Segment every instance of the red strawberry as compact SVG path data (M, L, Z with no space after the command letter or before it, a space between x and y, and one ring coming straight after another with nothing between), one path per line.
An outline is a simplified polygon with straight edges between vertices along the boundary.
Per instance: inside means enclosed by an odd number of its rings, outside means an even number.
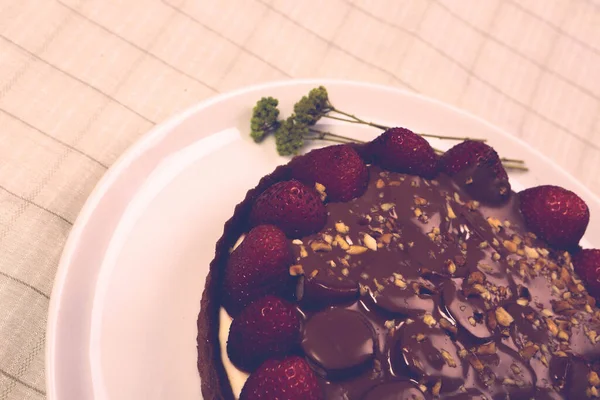
M433 149L425 139L409 130L404 128L391 128L375 139L371 144L371 156L374 162L378 164L384 168L392 171L417 175L427 178L432 178L438 173L438 157Z
M312 186L317 182L325 186L328 200L333 201L348 201L363 194L367 187L369 178L368 169L359 155L351 146L342 144L314 150L303 156L295 158L290 164L292 171L292 177Z
M243 388L240 395L240 400L323 400L324 396L315 374L310 368L308 364L303 358L296 356L291 356L281 360L271 359L262 364L255 372L250 375Z
M590 215L589 210L585 202L573 192L556 186L547 185L527 189L519 193L520 203L520 209L528 229L553 246L563 249L571 249L577 246L585 231L589 222Z
M266 296L252 303L241 312L233 321L230 330L227 345L227 351L230 359L238 367L247 371L252 371L269 358L285 356L299 343L300 337L301 319L293 304L274 296Z
M454 146L443 155L440 160L441 169L447 174L451 176L456 174L466 169L476 166L482 166L491 168L494 172L497 178L508 179L507 174L496 151L490 146L480 141L467 140Z
M506 171L503 166L500 158L495 150L485 143L478 141L472 141L468 140L456 145L442 155L440 159L440 168L442 172L454 177L458 184L465 187L473 197L479 200L489 201L493 203L497 203L505 201L511 195L511 188Z
M260 225L251 230L240 245L233 251L228 260L224 276L224 282L223 305L234 318L242 309L253 301L267 294L277 294L283 296L293 291L293 279L290 275L288 267L293 262L293 256L287 239L284 233L276 227L271 225Z
M589 293L600 300L600 250L596 249L586 249L580 251L573 256L572 262L575 270L583 280L585 283Z
M290 237L301 237L317 232L323 228L327 219L327 212L317 192L313 189L296 180L290 180L276 183L266 190L257 198L250 212L250 223L254 226L262 224L272 224L277 226L281 229Z

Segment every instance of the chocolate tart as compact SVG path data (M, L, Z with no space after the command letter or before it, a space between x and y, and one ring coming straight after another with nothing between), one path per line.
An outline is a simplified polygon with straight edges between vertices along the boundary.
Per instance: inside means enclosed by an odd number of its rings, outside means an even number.
M598 377L600 312L573 270L570 253L550 247L527 230L519 209L519 195L510 191L502 204L475 200L478 192L486 192L485 180L480 180L482 187L465 190L456 179L440 173L434 180L385 170L369 164L369 183L364 195L348 202L327 203L328 221L320 232L290 242L296 261L303 265L303 276L298 278L297 306L305 317L301 350L317 374L326 399L394 399L403 398L482 399L581 399L599 397L600 381ZM242 234L249 231L248 215L256 198L271 185L291 178L291 168L285 164L263 178L238 206L224 226L206 282L198 322L198 363L204 399L235 399L222 359L219 332L223 272L231 249Z

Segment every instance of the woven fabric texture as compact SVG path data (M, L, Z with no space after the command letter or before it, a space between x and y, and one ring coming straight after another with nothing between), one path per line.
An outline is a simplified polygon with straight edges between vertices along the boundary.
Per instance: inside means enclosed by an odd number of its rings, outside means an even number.
M90 191L118 155L155 124L193 104L221 92L261 82L291 78L333 77L379 83L415 91L457 106L483 118L534 145L600 195L600 2L596 0L401 0L0 0L0 399L45 399L44 348L49 298L60 254L73 222Z

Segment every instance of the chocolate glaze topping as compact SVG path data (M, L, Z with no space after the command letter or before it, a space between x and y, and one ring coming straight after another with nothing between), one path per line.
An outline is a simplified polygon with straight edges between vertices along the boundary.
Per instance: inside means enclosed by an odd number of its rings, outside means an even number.
M320 374L331 379L342 378L360 371L367 367L371 366L375 350L375 342L372 326L363 315L357 311L340 308L331 308L313 316L306 324L303 333L302 349ZM351 336L346 332L352 332Z
M302 348L317 372L327 399L545 399L592 398L599 395L600 379L595 372L600 355L597 334L600 330L600 312L573 272L568 253L556 253L526 230L518 210L517 196L509 191L503 203L494 198L482 205L470 196L478 188L464 188L466 183L443 175L431 180L385 171L370 165L370 183L364 195L348 203L327 203L328 221L322 232L290 242L297 261L305 272L298 286L298 308L306 318ZM485 185L484 179L478 179L472 184Z

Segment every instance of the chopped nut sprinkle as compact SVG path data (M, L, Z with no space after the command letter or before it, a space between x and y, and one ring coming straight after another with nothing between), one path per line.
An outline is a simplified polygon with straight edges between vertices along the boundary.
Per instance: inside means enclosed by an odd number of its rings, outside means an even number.
M449 203L447 203L447 212L448 218L453 219L457 218L455 213L454 212L454 211Z
M431 314L427 313L423 316L423 320L428 326L433 327L437 322L433 316Z
M432 388L432 393L435 397L439 396L441 389L442 385L442 381L440 380L438 380L434 385Z
M492 226L494 228L498 230L502 227L502 222L496 218L490 217L488 217L487 220L491 227Z
M325 200L327 196L326 191L326 187L320 183L316 182L315 183L315 188L319 194L322 201L324 201Z
M517 249L517 244L512 241L506 240L503 243L504 247L510 252L512 253L516 253L518 248Z
M526 246L524 247L525 255L529 258L535 259L539 258L539 254L536 249Z
M422 197L416 196L414 199L414 201L415 205L419 206L423 206L428 204L428 201Z
M569 340L569 336L568 333L562 330L558 333L558 339L562 340L563 341L567 341Z
M302 265L298 264L297 264L289 267L289 272L291 276L296 276L303 275L304 273L304 271Z
M384 211L388 211L394 207L395 207L395 204L393 203L383 203L385 204L381 204L380 208Z
M495 311L496 319L500 325L507 327L511 325L514 321L513 317L502 307L500 306L501 307L497 307Z
M307 257L308 255L308 253L304 245L300 245L300 257L303 258Z
M591 371L588 375L588 380L589 384L596 387L600 386L600 378L596 372L595 371Z
M314 241L310 243L310 245L311 249L316 252L328 252L332 250L332 245L324 241Z
M477 353L481 355L491 355L496 353L496 343L494 342L490 342L490 343L482 345L480 345L477 349Z
M373 251L377 251L377 244L376 240L373 237L368 234L364 234L364 236L363 238L365 246L369 249Z
M348 254L353 255L358 255L366 252L367 250L368 252L368 248L363 246L357 245L351 245L346 251Z
M389 233L386 233L381 236L382 243L389 244L391 242L393 235Z
M337 232L341 234L345 234L349 233L349 227L344 223L340 221L335 224L335 228Z
M446 262L446 266L448 271L450 274L454 274L456 271L456 264L451 260L447 260Z
M515 302L520 305L524 307L529 305L529 300L525 298L520 298Z
M407 287L407 283L406 282L402 277L401 274L400 276L396 276L394 279L394 285L402 289L403 289Z
M340 235L336 235L334 240L334 244L336 244L343 250L348 250L350 246L349 245L344 238Z
M442 356L442 357L448 366L452 368L456 368L457 366L456 362L452 356L449 352L443 349L442 348L440 352Z

